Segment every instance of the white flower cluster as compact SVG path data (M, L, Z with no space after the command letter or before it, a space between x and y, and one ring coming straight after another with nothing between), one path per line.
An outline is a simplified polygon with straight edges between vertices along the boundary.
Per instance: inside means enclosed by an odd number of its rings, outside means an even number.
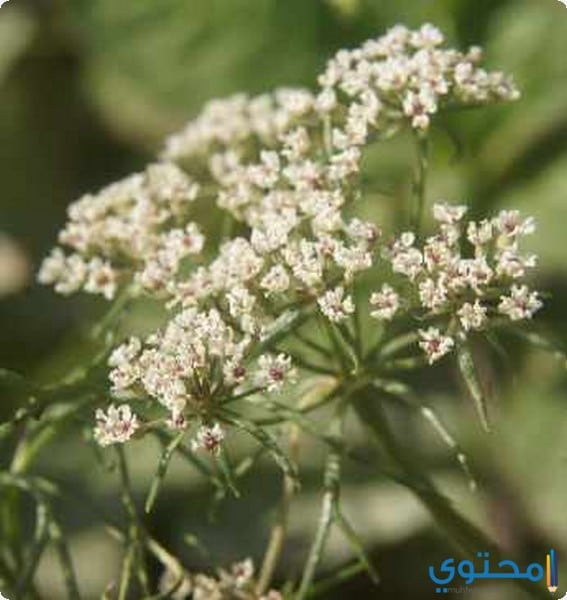
M323 150L322 133L323 123L319 118L314 126L299 126L279 135L279 149L261 151L256 162L243 163L234 153L214 156L213 171L219 186L218 205L249 227L250 235L227 241L220 249L219 255L209 266L198 269L186 280L177 282L172 294L175 301L187 306L211 296L228 296L231 315L241 321L254 306L258 315L264 299L272 303L293 302L308 297L322 297L333 287L348 284L357 273L372 266L373 247L379 236L378 227L355 218L347 220L344 215L344 209L352 198L352 182L359 169L360 149L351 147L338 150L328 146ZM252 331L254 323L249 317L246 330ZM302 107L306 110L311 108L307 100Z
M454 336L465 337L468 332L486 327L490 319L502 314L513 321L530 318L542 305L538 293L530 290L522 281L529 269L536 265L536 256L523 254L519 248L521 238L533 232L535 227L533 219L521 217L518 211L501 211L494 219L462 223L467 207L436 204L433 208L433 215L438 224L438 233L426 239L421 248L417 246L415 235L410 232L403 233L391 246L387 253L394 272L403 275L411 284L403 298L415 297L420 308L428 315L442 317L448 322L447 332L443 333L436 327L420 330L421 346L431 363L453 349L455 342ZM400 306L399 295L389 286L384 286L381 292L372 295L370 300L375 310L372 315L380 319L391 319Z
M186 162L200 159L209 164L210 157L225 152L245 153L249 146L271 147L276 143L278 136L290 128L299 118L303 117L312 110L315 101L310 91L300 88L280 88L269 94L250 97L245 94L237 94L224 99L216 99L207 103L197 118L189 122L181 132L172 135L166 139L163 155L165 159Z
M131 410L130 406L125 403L118 407L111 405L105 412L99 408L96 412L96 426L94 430L94 436L96 441L102 446L106 446L117 443L123 443L129 440L137 430L139 426L137 417Z
M464 53L442 47L443 35L429 24L414 32L400 26L356 49L339 51L319 78L320 90L284 89L252 98L242 94L209 103L196 119L166 141L161 162L70 206L68 223L58 238L72 252L67 255L58 247L44 262L38 279L65 294L81 290L113 298L120 286L133 282L132 293L147 292L161 299L174 314L164 328L144 341L133 338L117 349L110 359L113 394L120 398L149 396L168 411L168 427L185 428L189 415L201 422L192 447L217 452L225 433L214 420L215 400L229 396L237 386L273 393L296 376L289 357L279 353L258 355L257 347L290 308L313 303L329 321L340 324L356 312L353 279L374 264L381 232L376 225L355 217L350 209L360 195L358 182L363 148L374 133L385 135L406 123L420 130L427 129L432 114L445 107L514 99L518 91L502 73L488 73L479 67L480 53L476 48ZM522 232L510 231L512 216L503 214L498 222L470 224L468 236L475 250L474 259L459 256L460 208L435 208L442 231L419 250L412 233L405 233L390 252L394 270L407 276L416 287L421 304L436 315L453 308L460 330L480 328L494 303L492 286L503 281L513 281L498 308L514 320L533 314L540 300L517 281L534 260L518 254L515 240ZM239 235L222 240L208 264L195 264L206 240L197 224L190 221L192 203L197 199L212 196L229 221L237 220ZM120 434L122 421L130 421L130 436L139 422L124 406L98 414L97 439L103 443L126 440L127 434ZM372 317L388 320L396 315L402 304L397 292L386 284L371 296ZM452 347L452 335L428 330L422 341L431 357L437 358Z
M205 240L197 225L187 221L188 212L199 191L199 186L173 163L158 163L149 166L144 173L135 174L105 188L95 195L87 194L71 205L68 210L69 221L59 235L59 243L71 249L67 256L59 246L44 260L38 278L41 283L54 284L57 293L70 294L80 290L113 299L119 285L134 278L141 287L149 291L157 291L166 287L185 257L200 253Z
M333 130L333 141L336 146L364 144L371 131L387 131L400 125L403 120L409 120L413 129L424 130L428 128L432 116L445 106L479 104L518 99L519 93L511 79L500 72L488 72L478 66L481 56L480 48L474 47L465 53L443 47L444 36L438 29L426 23L416 32L398 24L383 36L367 41L360 48L339 51L329 62L325 71L318 79L323 89L318 99L319 105L325 105L330 111L342 103L339 98L346 95L346 127Z
M176 600L185 600L189 598L193 600L283 600L282 595L275 590L271 590L260 596L255 590L256 585L254 564L251 558L232 564L229 569L219 569L217 577L203 574L187 575L172 596ZM160 589L164 594L178 583L179 575L166 570L160 581Z
M350 283L355 274L372 266L373 247L379 236L378 227L355 218L345 220L344 209L352 195L349 186L358 170L359 150L332 151L326 156L321 154L320 126L316 131L301 126L281 136L281 149L260 152L259 162L244 164L233 160L224 172L216 171L220 187L218 205L249 226L249 237L237 237L223 244L216 259L209 265L196 270L185 280L178 280L170 288L174 302L188 307L213 296L222 304L228 303L228 311L244 331L250 334L262 330L263 323L271 318L262 308L268 302L271 307L320 296L322 309L327 303L324 299L330 288Z
M198 269L188 280L171 285L175 300L187 306L207 296L243 286L272 300L284 299L295 300L298 294L318 297L321 310L334 321L344 318L355 309L350 297L339 298L354 276L373 265L372 248L379 231L374 225L355 219L347 221L342 213L353 196L353 182L360 169L361 147L367 141L370 130L390 130L394 121L400 124L405 118L404 107L412 95L435 94L435 111L439 102L463 104L511 99L517 94L513 85L500 73L487 73L475 65L481 57L476 49L466 54L439 48L443 40L441 33L429 24L414 32L400 26L354 50L339 52L319 78L321 88L317 96L302 90L280 90L273 95L250 99L242 95L213 103L181 133L167 140L165 155L171 159L181 159L207 149L210 155L209 169L219 188L217 204L250 227L250 238L233 240L222 246L218 258L207 268ZM254 162L242 148L242 142L253 138L264 143Z
M169 321L164 330L150 336L143 345L138 338L132 338L114 350L109 359L109 365L113 368L109 375L115 396L126 396L128 391L153 398L170 413L166 422L169 427L176 429L184 428L187 423L184 414L187 408L200 415L207 416L216 398L221 397L237 386L248 385L271 392L277 391L287 382L293 381L295 374L289 358L282 354L275 356L264 354L259 357L255 368L250 372L247 362L247 353L253 341L251 337L227 323L217 309L203 310L189 308L182 311ZM216 425L200 427L193 445L195 449L205 449L214 453L225 435L221 428Z

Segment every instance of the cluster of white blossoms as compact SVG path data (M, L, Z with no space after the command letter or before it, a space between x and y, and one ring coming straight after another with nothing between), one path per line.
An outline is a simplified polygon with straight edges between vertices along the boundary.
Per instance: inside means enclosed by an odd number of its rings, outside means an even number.
M286 382L295 380L295 371L289 358L282 354L277 355L261 354L250 369L248 353L254 338L226 321L217 309L201 310L194 307L182 310L171 319L163 330L149 336L143 344L138 338L132 338L114 350L109 359L112 392L117 397L153 398L169 413L165 422L171 429L184 429L187 424L186 413L207 420L216 400L224 398L236 388L253 388L259 391L278 392ZM201 425L193 443L193 449L203 449L216 454L225 434L217 423ZM109 425L110 432L105 439L122 442L128 433L112 436L113 426ZM136 431L134 427L127 430L131 435ZM103 413L96 413L103 420Z
M191 166L194 160L205 161L205 167L215 155L227 152L245 153L254 146L270 147L275 145L279 136L300 119L311 113L314 106L314 97L310 91L302 88L279 88L272 93L250 97L245 94L237 94L224 99L216 99L207 103L198 117L187 124L183 130L168 137L162 155L167 160L186 162Z
M226 155L216 155L214 168L219 187L217 204L247 226L250 235L231 239L221 246L217 257L209 265L196 269L186 278L172 281L169 287L173 305L190 306L214 299L223 306L243 331L252 334L262 330L282 306L324 296L333 287L350 283L356 274L372 265L374 248L379 236L378 227L356 218L345 219L344 209L353 197L352 182L359 169L360 150L354 148L338 151L329 147L323 151L322 123L318 121L317 127L296 127L280 135L280 147L276 150L261 150L257 162L242 163L233 153L229 161Z
M360 150L354 147L337 149L324 142L324 122L320 117L309 124L293 127L278 136L279 148L260 150L256 161L245 162L233 151L215 155L212 160L212 171L219 186L217 205L247 226L250 235L229 240L220 248L218 257L209 265L196 270L186 279L174 282L171 287L173 302L188 306L214 296L229 300L231 316L241 321L246 318L249 332L263 320L261 306L275 306L323 296L333 287L349 284L357 273L372 266L374 246L379 236L378 227L356 218L345 219L345 209L355 196L353 189L354 179L359 172ZM302 107L306 112L313 108L306 99ZM248 315L254 312L257 316L256 321ZM301 116L297 107L296 118Z
M111 300L122 290L109 316L114 317L129 297L147 294L169 311L161 327L143 339L133 336L114 349L108 359L111 402L95 412L94 440L102 446L121 444L157 428L173 440L161 458L159 478L177 444L188 437L184 452L208 452L230 489L232 474L224 444L232 428L244 431L272 455L288 477L295 466L281 451L278 440L296 409L314 409L341 394L341 402L351 400L356 389L376 381L376 368L393 366L383 347L399 348L415 340L425 355L401 361L412 368L437 361L462 344L472 332L528 319L543 305L538 294L525 281L537 258L520 250L521 239L534 231L534 221L508 209L491 219L465 222L467 207L437 203L432 209L437 228L429 238L407 230L386 246L378 224L360 218L376 211L359 207L364 200L363 148L404 128L412 132L421 153L434 114L447 109L514 100L520 95L509 76L481 69L479 48L462 52L445 47L442 33L428 23L414 32L401 25L357 48L338 51L318 78L317 91L287 88L252 98L243 94L209 102L199 116L166 140L159 163L72 204L57 246L45 260L37 278L64 295L84 290ZM263 592L265 572L258 579L249 558L213 575L186 573L179 563L170 561L160 583L160 597L200 600L284 600L280 591ZM374 333L364 331L357 312L367 299L371 318L384 322L397 320L367 352L366 345ZM269 398L297 380L297 365L306 379L299 406L286 406ZM208 240L195 220L205 209L222 225ZM423 201L425 161L421 160L415 194ZM313 339L314 333L316 318L328 329L329 339ZM300 585L299 596L310 586L311 558ZM374 276L373 291L366 300L360 289ZM306 378L323 373L325 383L314 384ZM273 538L266 556L274 566ZM420 201L415 230L422 230ZM272 413L266 418L256 418L255 409ZM440 423L435 428L455 447Z
M438 225L438 231L419 246L413 233L407 231L395 240L386 253L394 272L403 275L408 281L401 296L391 286L385 285L380 292L373 294L369 300L373 308L372 317L385 320L392 319L405 303L408 309L414 307L414 300L424 316L444 321L445 332L434 326L420 330L420 345L431 363L448 353L455 345L456 338L463 339L469 332L487 327L491 319L506 317L513 321L531 318L542 305L539 295L522 282L528 270L536 265L536 257L532 254L523 254L520 249L521 238L532 233L536 227L532 218L523 218L518 211L504 210L491 220L462 222L468 207L436 203L433 208L433 215Z
M429 24L414 32L400 25L357 49L340 51L327 65L316 92L289 88L256 97L240 95L208 103L203 112L180 132L167 139L160 162L96 194L83 197L69 207L69 221L58 239L71 253L57 247L44 262L38 278L65 295L80 290L113 298L120 286L128 284L129 293L149 293L161 300L172 313L166 326L143 341L132 338L110 356L112 395L120 400L150 398L169 415L163 420L170 428L183 428L193 419L199 423L192 447L216 454L226 435L213 414L216 404L241 389L273 393L296 377L291 361L275 347L264 353L257 348L290 310L313 304L330 321L340 324L356 312L353 280L376 263L381 232L377 225L357 218L354 201L363 197L359 178L364 145L405 125L424 131L434 113L443 108L515 99L519 94L507 76L482 70L478 48L464 53L442 47L443 35ZM531 228L528 221L513 227L514 214L503 213L495 221L469 224L467 234L475 257L466 258L460 254L462 208L435 207L441 231L418 250L413 233L404 233L389 252L394 270L408 277L423 308L437 315L449 312L453 317L445 333L434 327L422 332L422 344L433 361L454 346L455 327L463 332L482 327L493 310L517 320L531 315L541 303L519 280L534 261L517 253L517 239ZM221 239L207 263L200 257L206 238L192 218L195 199L210 199L239 234ZM144 423L125 404L97 412L97 438L101 444L124 442ZM370 297L373 318L392 319L409 301L386 283ZM509 285L496 307L494 292L503 284Z
M154 293L166 287L186 257L199 254L204 246L204 238L198 226L186 219L199 192L199 186L173 163L157 163L149 166L143 173L135 174L104 188L97 195L86 194L68 208L68 222L59 235L59 243L71 250L67 255L62 248L56 247L43 263L38 278L41 283L54 285L57 292L67 295L79 291L102 295L109 300L114 297L119 286L134 280L140 288Z
M130 439L138 429L139 425L137 417L132 411L128 404L123 404L118 407L111 405L106 412L100 409L96 410L96 426L94 430L94 436L97 442L102 446L106 446L116 443L123 443Z
M282 596L277 590L271 590L261 595L255 592L256 585L254 564L251 558L232 564L230 569L218 569L218 576L214 577L200 573L193 575L186 575L179 586L179 575L167 569L160 580L160 589L162 593L166 593L173 588L177 587L171 597L175 600L185 600L190 598L194 600L282 600Z
M347 112L345 128L333 129L333 143L338 147L355 144L363 145L372 131L385 132L396 128L405 120L409 120L413 128L424 131L429 127L432 116L444 107L483 104L490 102L516 100L520 95L511 78L500 72L488 72L478 66L483 54L477 46L465 53L443 47L445 37L438 29L426 23L417 32L400 25L393 27L382 37L365 42L361 47L351 50L341 50L329 62L325 71L318 79L323 89L319 98L319 105L325 104L331 112L338 106ZM346 97L346 103L340 100L341 96Z

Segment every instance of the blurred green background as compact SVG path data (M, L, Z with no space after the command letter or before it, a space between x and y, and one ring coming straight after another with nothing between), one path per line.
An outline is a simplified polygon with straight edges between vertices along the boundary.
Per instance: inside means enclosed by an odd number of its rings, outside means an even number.
M207 99L241 91L256 93L278 86L313 85L317 74L333 51L378 35L398 21L414 27L427 20L442 28L455 46L483 45L488 66L513 73L524 95L518 103L441 118L434 132L430 197L471 204L476 215L512 206L537 217L539 229L528 245L541 258L536 285L550 296L537 320L541 329L560 344L567 338L567 234L567 8L557 0L171 0L10 0L0 11L0 364L46 381L64 371L82 352L81 332L104 310L104 303L82 298L65 299L33 284L33 274L64 221L66 205L81 194L142 168L159 150L162 138L193 116ZM485 379L491 383L496 431L489 436L480 433L473 414L449 369L444 365L414 378L462 443L483 486L471 495L452 458L422 423L394 410L401 437L419 454L441 486L472 519L487 527L513 556L541 561L551 543L559 552L561 592L567 591L567 423L566 380L563 361L512 340L504 340L509 358L482 346ZM406 490L363 470L347 467L344 505L370 550L384 581L377 589L361 574L328 598L436 598L426 567L455 554L422 507ZM208 488L182 464L174 464L149 525L151 531L184 558L189 569L224 563L250 555L259 561L278 493L279 476L267 460L245 480L242 500L223 503L213 524L207 519ZM86 598L96 598L119 571L120 549L103 531L85 502L71 496L61 507ZM54 445L35 467L109 512L119 510L115 477L94 464L92 452L72 430ZM367 172L389 191L371 210L387 228L396 224L396 210L409 193L413 154L409 142L402 137L378 147L368 159ZM316 518L322 453L305 442L303 491L295 502L290 541L279 578L299 573ZM132 454L136 489L142 499L160 455L150 442L137 442ZM506 582L498 587L476 583L470 600L521 599L524 594ZM47 598L61 598L61 586L48 557L42 563L40 588ZM322 571L327 573L351 557L342 539L332 538ZM188 533L200 536L212 554L205 557L183 538ZM148 326L152 313L137 311L127 327ZM1 418L13 409L1 402ZM353 424L352 440L364 439Z

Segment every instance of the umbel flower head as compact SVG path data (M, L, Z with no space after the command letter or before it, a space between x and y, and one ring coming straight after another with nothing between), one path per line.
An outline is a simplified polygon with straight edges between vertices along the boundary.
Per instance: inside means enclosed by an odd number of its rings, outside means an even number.
M364 198L364 183L360 175L365 146L405 127L424 137L437 114L443 110L517 99L519 93L508 75L483 70L478 47L462 52L447 47L441 31L427 24L415 32L400 25L352 50L340 50L327 64L315 90L284 88L254 97L238 95L208 103L200 115L166 140L159 162L94 194L87 194L69 207L68 221L59 236L59 245L44 261L38 279L65 295L82 290L112 300L122 288L131 296L150 295L170 310L164 325L143 339L133 337L115 349L109 359L111 394L121 405L97 411L96 439L103 445L125 441L153 426L194 431L192 448L218 454L228 426L217 414L227 400L249 394L273 395L299 378L298 366L278 344L278 331L300 311L348 336L362 301L356 283L363 272L371 279L376 263L389 263L393 276L371 282L370 315L381 322L418 318L415 334L430 364L447 354L467 336L503 318L514 322L531 317L541 306L539 295L528 288L524 277L535 265L535 256L520 253L520 240L534 229L533 221L507 210L492 219L464 222L467 207L438 204L432 209L438 230L423 241L416 231L405 231L386 247L379 224L361 218L359 207ZM228 225L226 235L208 236L205 254L205 227L196 221L203 211L193 210L197 201ZM137 403L135 415L127 402Z
M493 219L463 222L468 207L440 203L433 206L433 216L437 224L437 231L418 246L415 234L408 232L402 233L385 253L394 273L401 275L407 281L400 284L400 292L396 293L390 286L371 296L370 303L381 308L371 313L377 319L391 318L391 307L397 307L396 298L404 291L404 296L412 309L443 326L444 332L437 326L419 330L420 344L431 364L449 352L455 345L455 338L464 339L469 332L484 329L503 316L513 321L529 319L541 308L542 303L538 293L529 289L523 281L528 273L536 264L536 256L521 252L521 238L534 232L535 226L533 219L522 217L518 211L503 210Z
M114 297L119 286L134 281L143 289L154 292L165 288L186 257L200 253L204 244L204 238L198 226L187 219L191 206L199 192L199 186L173 163L157 163L148 167L145 172L130 176L101 190L97 195L86 194L68 208L69 221L59 235L59 243L71 250L67 255L59 246L44 260L38 276L39 283L54 284L56 292L70 294L79 291L103 295L108 301Z
M444 47L444 35L431 24L426 24L414 32L401 25L393 27L382 37L368 41L354 50L340 50L329 62L319 80L322 90L318 100L331 111L341 104L346 105L347 115L344 126L333 130L333 143L339 147L346 144L363 145L371 131L388 131L399 126L407 119L415 130L428 130L433 116L447 106L472 105L518 99L519 93L511 79L500 72L487 72L478 65L483 55L477 46L464 53Z

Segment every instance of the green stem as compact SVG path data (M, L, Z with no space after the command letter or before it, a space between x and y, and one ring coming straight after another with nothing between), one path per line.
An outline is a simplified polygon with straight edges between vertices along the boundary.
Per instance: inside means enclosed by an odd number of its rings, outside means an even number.
M324 478L324 492L318 526L308 557L297 594L294 600L303 600L307 597L316 574L316 570L325 548L332 525L336 517L336 508L340 491L341 452L331 447L328 453L326 462ZM340 437L342 430L343 410L339 408L339 414L336 415L331 424L329 433Z
M116 326L117 322L124 312L127 305L131 299L131 291L130 286L126 286L116 297L110 308L103 317L90 331L90 337L95 340L100 339L104 334L112 329Z
M50 538L54 544L59 560L63 577L69 600L80 600L81 596L79 590L78 584L69 548L57 521L51 516L49 527Z
M41 557L46 547L49 540L49 532L48 509L44 503L36 505L36 520L33 544L32 548L25 566L18 580L15 590L16 597L23 598L27 596L28 590L33 584L33 578Z
M316 569L321 557L331 528L333 517L333 499L334 489L327 489L323 497L321 511L317 531L311 547L304 571L299 589L294 600L303 600L306 598L312 582L314 578Z
M288 527L288 521L290 509L290 505L295 491L295 483L293 479L286 474L283 475L282 492L277 518L272 528L269 540L256 588L256 592L259 597L263 595L267 590L272 579L283 549ZM289 438L290 457L293 462L297 462L299 432L297 425L290 425Z
M427 177L429 154L429 145L428 138L423 135L416 135L417 161L417 167L414 185L415 205L412 224L418 238L420 237L423 224L424 213L426 201L426 193Z
M333 354L328 348L314 340L310 338L305 334L298 330L296 330L291 332L291 335L296 338L306 346L320 354L329 361L333 361Z
M123 448L119 446L117 449L118 462L122 488L122 502L126 512L129 522L129 529L128 540L132 545L134 565L139 582L145 593L149 595L149 586L145 569L144 558L144 532L138 516L133 497L130 478L125 453Z
M498 561L504 559L496 543L479 528L470 522L455 509L451 501L437 490L433 483L426 477L423 470L414 460L405 447L399 444L388 422L376 390L371 385L360 392L354 402L354 407L362 423L369 428L394 464L403 475L408 485L428 510L452 543L468 557L474 559L478 552L489 552ZM519 585L532 596L539 599L550 598L545 589L530 582L520 581Z

